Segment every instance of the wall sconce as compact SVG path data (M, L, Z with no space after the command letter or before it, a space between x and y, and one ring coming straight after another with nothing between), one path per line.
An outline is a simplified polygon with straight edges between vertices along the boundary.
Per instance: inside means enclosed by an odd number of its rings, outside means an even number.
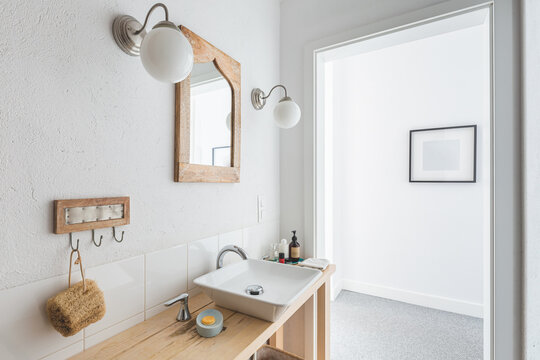
M267 98L271 95L272 91L278 87L284 88L285 96L281 99L275 107L273 113L275 122L278 127L286 129L294 127L299 122L301 115L301 111L298 105L289 97L288 97L286 88L282 85L276 85L270 90L269 94L265 96L265 94L261 89L257 88L253 89L251 94L251 98L253 106L256 110L261 110L265 106Z
M168 20L168 8L163 3L157 3L148 10L143 26L133 16L123 15L116 17L113 23L113 36L118 46L128 55L141 57L141 62L148 73L157 80L169 83L176 83L182 81L190 74L193 64L193 50L189 42L176 25ZM147 34L145 29L150 15L157 7L163 7L165 14L165 20L158 22Z

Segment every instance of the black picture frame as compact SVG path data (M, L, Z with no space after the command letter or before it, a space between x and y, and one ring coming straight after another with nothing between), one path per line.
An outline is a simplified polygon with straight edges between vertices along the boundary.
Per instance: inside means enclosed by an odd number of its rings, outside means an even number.
M412 183L476 183L477 179L477 125L463 125L461 126L444 127L432 128L418 129L410 130L409 135L409 182ZM473 173L472 179L456 180L413 180L413 137L414 133L418 132L435 131L441 131L457 129L461 129L462 128L472 128L474 134L473 139Z

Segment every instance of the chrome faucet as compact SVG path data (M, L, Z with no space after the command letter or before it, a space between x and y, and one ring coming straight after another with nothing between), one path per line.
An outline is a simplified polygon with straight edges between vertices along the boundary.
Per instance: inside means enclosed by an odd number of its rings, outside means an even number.
M191 315L189 311L188 304L188 302L189 294L185 293L180 295L179 296L168 301L163 305L168 306L170 306L178 302L181 302L179 311L176 317L177 321L183 321L181 322L187 321L191 319Z
M223 247L218 254L216 268L219 269L223 267L223 261L224 255L228 252L233 252L238 254L243 260L247 260L248 256L246 252L241 248L237 246L233 245L228 245L224 247Z

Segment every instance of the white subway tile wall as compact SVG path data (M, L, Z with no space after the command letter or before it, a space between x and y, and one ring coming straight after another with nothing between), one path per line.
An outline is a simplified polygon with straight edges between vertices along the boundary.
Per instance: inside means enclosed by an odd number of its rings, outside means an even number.
M193 289L195 286L193 282L194 279L215 269L216 267L216 260L219 249L219 245L218 236L211 237L191 242L188 245L188 289Z
M188 262L187 253L187 244L174 247L146 254L146 309L161 305L166 301L181 294L187 290L187 266Z
M260 259L263 255L263 253L269 253L266 248L263 248L265 242L260 237L262 226L257 227L247 228L243 230L243 247L247 253L250 258Z
M88 348L93 346L121 332L143 321L144 321L144 313L140 313L128 319L122 321L95 334L90 336L86 335L85 338L85 347Z
M145 310L145 319L148 319L156 315L165 310L166 310L166 306L162 305L164 304L159 304L159 305L149 308Z
M62 360L66 359L83 351L84 349L84 345L83 341L78 341L78 342L52 354L41 359L44 360Z
M243 248L243 240L242 238L243 234L243 230L239 230L235 231L222 234L219 234L219 250L228 245L234 245ZM235 253L229 252L224 255L223 264L225 266L242 260L240 256Z
M68 283L67 276L61 276L5 290L0 293L0 306L3 310L0 319L0 358L4 360L17 359L38 359L65 348L83 339L82 332L70 337L66 338L59 334L49 323L45 308L47 299L66 288ZM80 278L77 276L71 279L79 282Z
M271 244L279 242L279 228L278 223L272 222L264 223L258 226L243 229L243 247L247 252L250 258L260 259L265 255L270 255L271 251Z
M95 280L100 288L104 293L106 305L106 313L103 319L89 326L85 330L85 336L91 336L103 330L135 315L144 312L144 256L139 256L129 259L88 269L85 273L88 278Z
M270 243L279 241L279 225L277 221L260 224L250 227L198 240L185 244L108 264L85 269L86 276L96 281L104 293L108 311L103 319L71 337L64 338L51 327L46 314L45 307L47 299L67 287L67 274L0 291L0 307L4 310L0 320L0 360L35 359L65 359L111 337L164 310L163 302L188 290L192 296L201 291L192 284L195 278L215 269L216 257L219 249L226 245L232 244L245 248L250 258L259 258L269 252ZM236 254L227 254L224 264L228 264L241 260ZM73 282L80 281L80 274L73 272Z

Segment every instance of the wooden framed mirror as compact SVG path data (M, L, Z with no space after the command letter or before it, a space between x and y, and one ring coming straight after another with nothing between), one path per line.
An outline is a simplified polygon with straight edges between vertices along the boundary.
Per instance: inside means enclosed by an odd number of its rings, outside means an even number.
M192 46L194 54L194 65L191 74L183 81L175 85L175 171L174 178L176 182L224 182L231 183L240 181L240 144L241 114L240 98L241 94L241 74L240 63L185 27L180 25L180 29Z

